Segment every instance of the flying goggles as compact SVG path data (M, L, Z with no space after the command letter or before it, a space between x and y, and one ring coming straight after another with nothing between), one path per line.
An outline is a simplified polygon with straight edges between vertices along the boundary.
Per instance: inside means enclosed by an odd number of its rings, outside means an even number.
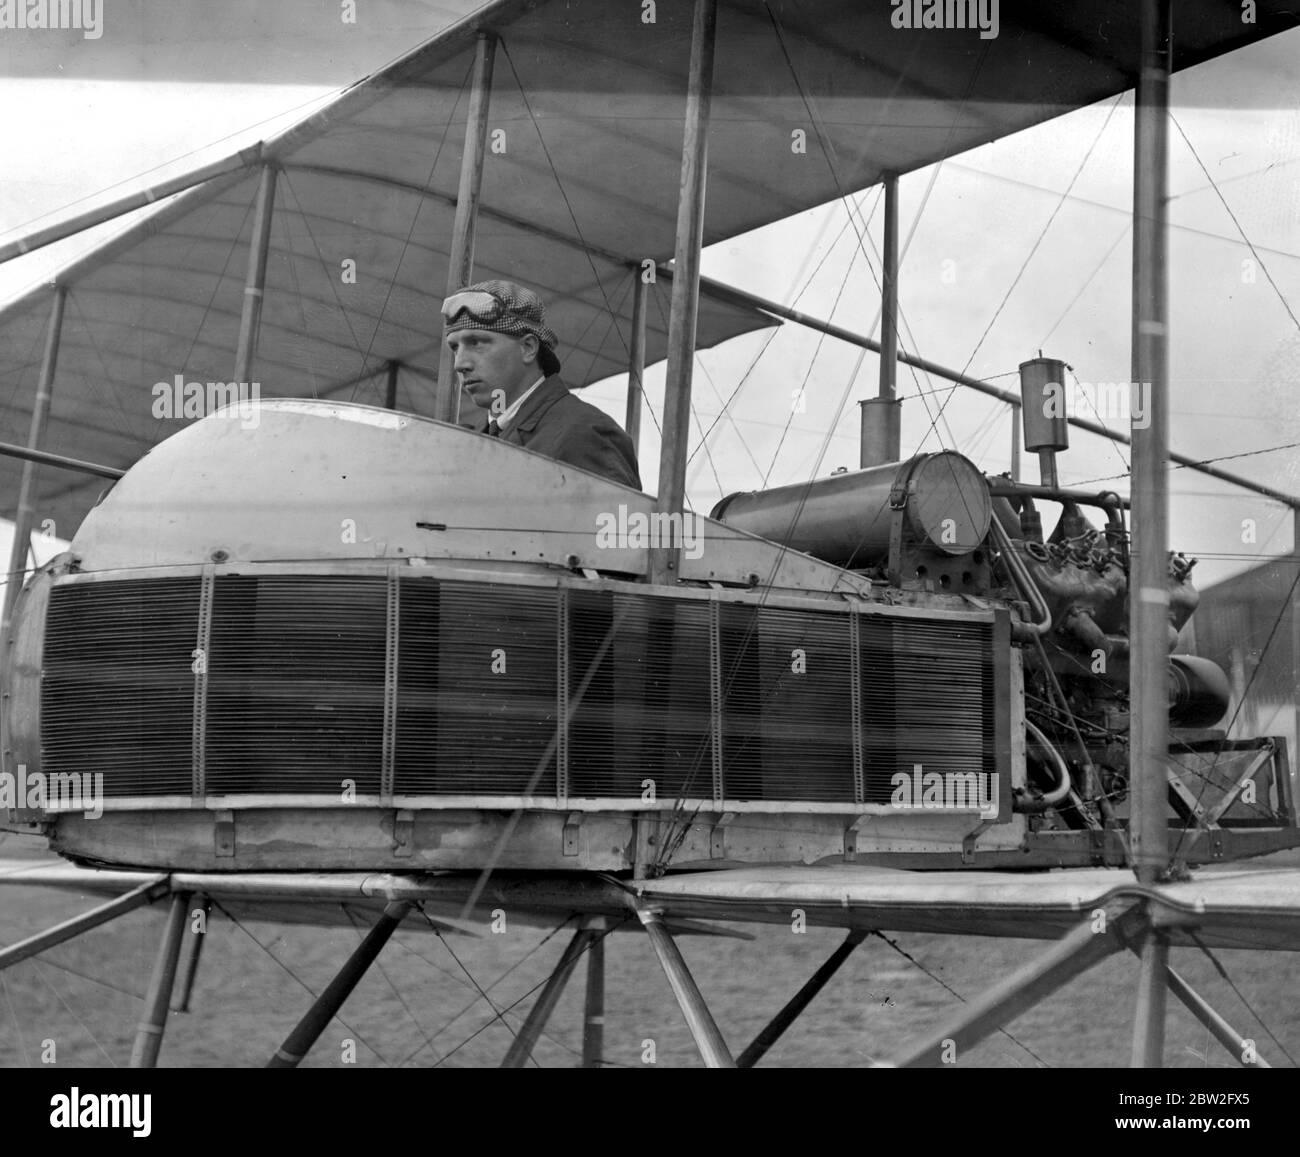
M506 304L489 292L481 290L466 290L451 295L442 302L441 312L443 319L448 322L455 320L460 314L465 313L474 321L490 324L500 319L504 314L512 312Z

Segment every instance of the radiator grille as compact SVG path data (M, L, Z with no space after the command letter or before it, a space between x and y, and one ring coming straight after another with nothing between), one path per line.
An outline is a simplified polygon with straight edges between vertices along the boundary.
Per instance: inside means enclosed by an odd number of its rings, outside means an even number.
M192 722L200 580L192 578L103 582L53 588L47 613L41 697L42 756L45 773L104 774L105 795L152 795L190 792L192 771Z
M208 794L292 792L340 796L350 781L358 793L378 794L388 781L398 795L516 795L663 799L713 797L720 771L725 800L855 802L851 615L606 591L384 576L218 576L212 586L203 756L195 760L196 675L191 667L200 638L201 579L126 580L57 586L51 594L42 689L42 739L47 772L104 772L108 796L189 793L196 761ZM997 770L993 632L987 623L862 613L857 618L862 803L889 803L897 771L988 774ZM395 672L397 693L385 695L385 669ZM385 734L392 735L390 766L384 764Z
M556 794L557 596L553 589L410 579L400 584L397 736L394 790L400 794Z
M224 576L214 582L208 668L206 790L216 794L297 791L343 796L350 780L357 793L378 793L383 722L386 586L384 578L308 576Z
M924 773L959 774L971 772L989 774L996 771L994 671L990 625L983 623L864 617L860 620L861 708L863 723L865 803L890 803L893 774L921 765Z

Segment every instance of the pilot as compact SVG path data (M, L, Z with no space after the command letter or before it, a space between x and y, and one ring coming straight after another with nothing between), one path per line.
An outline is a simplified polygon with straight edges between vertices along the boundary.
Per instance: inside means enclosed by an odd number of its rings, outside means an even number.
M512 282L490 279L448 295L442 306L445 337L454 355L454 369L479 411L473 418L471 428L637 489L641 488L635 449L624 430L602 411L574 396L560 377L556 335L546 324L544 307L536 294Z

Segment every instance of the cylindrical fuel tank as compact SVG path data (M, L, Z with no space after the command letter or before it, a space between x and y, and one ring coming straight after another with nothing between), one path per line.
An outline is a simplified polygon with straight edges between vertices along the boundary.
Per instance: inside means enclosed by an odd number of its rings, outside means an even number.
M892 518L891 501L905 504L903 513L913 534L923 544L956 557L978 548L987 534L993 509L987 483L979 469L960 453L943 451L809 482L727 496L713 508L711 518L840 566L864 567L888 557Z

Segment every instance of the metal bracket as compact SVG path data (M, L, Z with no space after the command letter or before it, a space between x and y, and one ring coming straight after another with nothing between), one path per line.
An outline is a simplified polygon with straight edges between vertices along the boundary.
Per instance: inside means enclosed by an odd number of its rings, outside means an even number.
M214 853L217 858L233 858L236 853L236 843L235 820L234 811L220 811L214 814Z
M1099 827L1087 829L1090 858L1093 866L1106 866L1107 831Z
M720 816L711 830L710 841L710 859L726 859L725 836L725 828L737 818L737 814L728 812Z
M569 812L562 830L562 855L567 856L578 856L580 851L580 832L583 816L582 812Z
M855 817L845 829L843 836L843 858L848 862L854 861L857 849L858 828L868 819L866 814Z
M964 836L962 843L962 864L968 864L974 862L975 850L975 845L979 837L988 829L997 823L997 819L986 819Z
M414 814L412 810L403 809L394 812L393 829L393 846L392 853L394 857L407 858L413 856L414 844Z
M1206 810L1197 798L1178 775L1170 769L1166 768L1166 776L1169 789L1179 799L1190 814L1196 826L1212 830L1218 827L1217 823L1207 818Z

